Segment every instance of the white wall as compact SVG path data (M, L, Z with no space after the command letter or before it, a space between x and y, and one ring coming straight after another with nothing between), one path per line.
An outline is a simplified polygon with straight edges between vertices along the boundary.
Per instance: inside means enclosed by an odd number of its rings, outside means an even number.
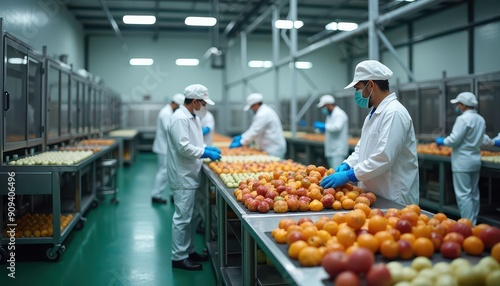
M47 54L54 58L58 58L59 55L64 54L68 55L68 63L73 64L75 68L80 68L84 67L84 39L82 27L66 9L64 5L67 1L59 0L2 0L0 7L0 18L4 18L4 30L18 38L31 46L36 50L42 52L43 45L48 47Z

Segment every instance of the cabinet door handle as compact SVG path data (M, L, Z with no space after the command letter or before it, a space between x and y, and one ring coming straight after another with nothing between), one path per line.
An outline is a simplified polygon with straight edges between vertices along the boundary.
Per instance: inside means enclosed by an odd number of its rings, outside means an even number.
M5 111L9 110L10 106L10 94L6 91L4 91L4 109Z

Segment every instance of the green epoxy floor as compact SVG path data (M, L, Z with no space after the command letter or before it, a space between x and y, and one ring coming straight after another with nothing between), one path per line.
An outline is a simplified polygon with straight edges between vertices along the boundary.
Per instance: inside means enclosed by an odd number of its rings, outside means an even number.
M203 262L203 271L187 271L171 268L171 222L174 208L170 202L166 205L152 205L150 194L157 166L154 153L140 153L132 166L121 169L118 176L119 195L120 203L114 206L110 201L111 196L107 196L96 209L91 209L86 215L87 221L82 230L73 230L65 242L66 250L58 262L45 262L42 254L47 247L18 245L15 279L7 277L6 264L0 266L0 286L9 285L79 286L100 285L110 286L115 285L199 285L208 286L217 284L211 262ZM204 248L204 236L197 235L195 244L198 252Z

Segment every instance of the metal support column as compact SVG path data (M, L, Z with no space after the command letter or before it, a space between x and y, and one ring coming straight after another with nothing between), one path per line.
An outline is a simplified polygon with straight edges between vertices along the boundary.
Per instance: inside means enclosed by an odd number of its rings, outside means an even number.
M279 30L275 27L274 23L279 19L279 8L277 5L273 5L272 8L272 53L273 53L272 57L274 73L274 97L276 101L276 107L281 106L280 101L279 75L279 66L276 65L279 59L280 44L279 37ZM276 108L280 115L280 109Z
M379 0L369 0L369 25L368 32L369 54L369 59L374 60L379 60L379 45L377 35L377 29L375 21L376 21L379 15Z
M240 35L240 41L241 65L241 69L244 80L243 79L242 92L242 106L246 105L245 100L247 96L247 91L248 79L246 78L247 72L246 73L247 67L247 36L246 32L241 32ZM248 126L248 117L245 115L243 118L242 126L244 131Z
M291 20L294 24L294 27L290 30L291 46L290 50L290 54L292 58L291 75L291 103L290 114L291 118L290 123L291 125L292 137L296 138L297 127L296 123L297 107L297 71L295 66L298 42L298 31L295 27L295 22L297 19L297 0L290 0L290 14Z

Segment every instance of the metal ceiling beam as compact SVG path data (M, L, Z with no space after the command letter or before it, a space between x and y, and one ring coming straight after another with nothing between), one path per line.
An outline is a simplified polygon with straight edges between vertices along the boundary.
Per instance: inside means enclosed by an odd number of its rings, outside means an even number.
M242 26L248 22L252 16L258 12L262 6L263 4L267 4L267 0L252 0L250 1L249 1L247 6L245 6L244 10L241 12L236 20L231 22L226 28L225 33L226 37L231 37L235 36L235 34L242 30Z
M122 48L128 55L128 46L127 46L121 33L119 28L110 11L105 0L100 0L100 1L102 8L107 16L108 19L116 35L122 44Z

